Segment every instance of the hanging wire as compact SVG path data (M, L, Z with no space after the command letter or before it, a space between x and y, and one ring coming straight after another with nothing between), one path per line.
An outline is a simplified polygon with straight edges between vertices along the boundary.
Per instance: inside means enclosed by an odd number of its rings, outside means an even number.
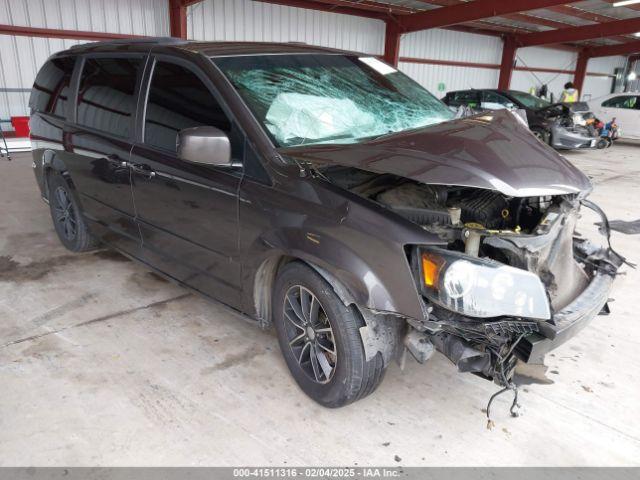
M511 417L516 417L520 415L516 409L521 407L518 401L518 387L514 382L507 380L504 368L504 363L511 355L518 344L526 334L522 332L504 356L501 356L498 352L494 352L498 358L497 371L500 375L504 388L493 394L490 398L486 407L487 423L487 429L493 429L494 423L490 416L491 406L495 398L510 390L513 391L514 395L513 401L510 410Z
M537 76L533 70L528 72L536 79L540 86L547 85L551 83L563 73L557 73L556 75L546 82L544 82ZM574 66L575 69L575 61L571 60L562 70L566 70ZM520 56L516 55L517 59L527 68L531 68L524 61Z

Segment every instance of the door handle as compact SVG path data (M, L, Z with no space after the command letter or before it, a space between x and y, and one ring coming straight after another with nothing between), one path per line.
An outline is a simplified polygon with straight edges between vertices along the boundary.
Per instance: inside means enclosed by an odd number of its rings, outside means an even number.
M156 174L154 170L152 168L145 164L129 164L129 165L135 173L149 179L153 178Z

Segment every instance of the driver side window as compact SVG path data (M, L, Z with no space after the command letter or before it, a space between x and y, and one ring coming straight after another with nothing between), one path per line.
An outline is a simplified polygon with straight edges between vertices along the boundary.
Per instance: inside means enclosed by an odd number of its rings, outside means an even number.
M482 107L485 108L495 110L499 109L506 108L513 106L513 102L509 100L501 95L494 92L489 91L485 91L483 94L482 103Z
M144 144L176 153L176 140L178 132L184 129L199 126L214 126L227 133L231 142L233 160L242 160L243 136L235 125L226 115L215 98L207 87L194 72L180 65L163 61L157 61L154 67L150 85L146 108L144 128Z
M636 101L637 103L637 97L633 96L618 96L605 101L602 104L603 107L630 109L637 108Z

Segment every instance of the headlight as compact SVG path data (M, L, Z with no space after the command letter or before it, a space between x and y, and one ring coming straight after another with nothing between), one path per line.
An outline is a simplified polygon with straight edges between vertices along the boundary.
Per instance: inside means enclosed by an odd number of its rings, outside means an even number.
M577 125L586 126L586 119L585 119L583 114L573 114L572 119L574 124Z
M426 297L445 308L473 317L481 317L514 316L546 320L550 318L550 309L544 286L538 277L533 273L489 260L473 257L456 252L433 248L420 251L420 276L423 292Z

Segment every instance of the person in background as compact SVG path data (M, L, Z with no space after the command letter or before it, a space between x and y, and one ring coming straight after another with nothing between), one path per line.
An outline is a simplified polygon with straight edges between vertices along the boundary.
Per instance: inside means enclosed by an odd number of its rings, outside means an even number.
M560 98L560 102L565 103L572 103L578 101L579 97L579 93L572 82L568 82L564 85L564 89L562 93Z

